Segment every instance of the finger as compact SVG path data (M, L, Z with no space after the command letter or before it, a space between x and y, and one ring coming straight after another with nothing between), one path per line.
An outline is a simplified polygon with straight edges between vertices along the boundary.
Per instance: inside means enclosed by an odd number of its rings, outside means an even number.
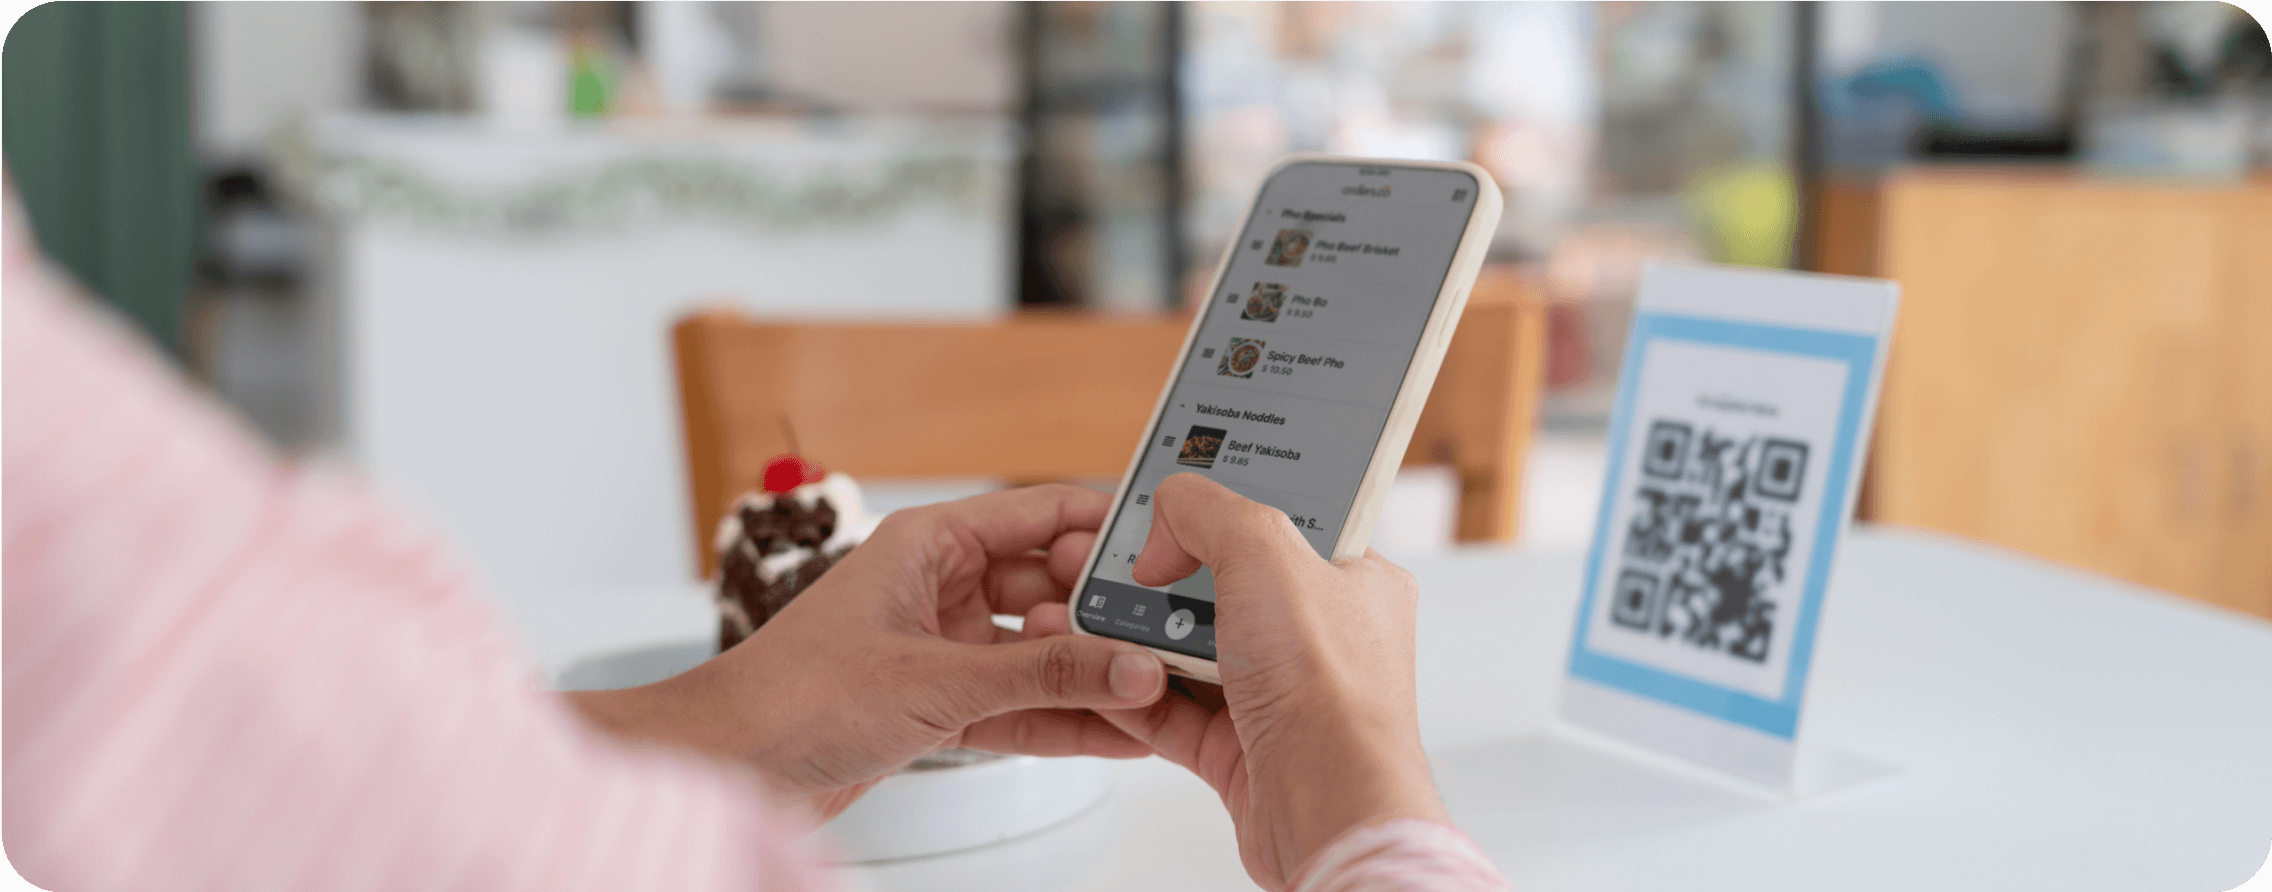
M1138 645L1097 637L1061 635L1037 640L988 645L941 644L945 665L935 662L925 667L926 687L937 695L927 704L947 727L964 728L981 720L1019 710L1047 708L1132 708L1156 701L1165 685L1165 671L1158 658Z
M1180 694L1168 694L1147 707L1123 710L1098 710L1097 715L1121 730L1131 738L1171 762L1200 774L1200 758L1207 729L1215 714Z
M1046 546L1067 532L1097 530L1109 506L1109 495L1065 484L1049 484L999 491L908 512L910 523L919 518L939 524L958 538L975 541L989 557L997 558L1023 554Z
M1167 760L1192 772L1224 798L1226 805L1230 805L1235 789L1245 783L1245 752L1227 712L1209 709L1181 694L1169 694L1144 709L1099 711L1099 715L1145 744Z
M962 747L990 752L1054 757L1083 755L1110 758L1139 758L1151 755L1153 750L1095 713L1062 710L1022 710L983 720L966 728L961 743Z
M1175 677L1170 680L1170 690L1189 698L1210 713L1219 712L1227 708L1227 700L1221 685L1210 683L1187 677Z
M1051 577L1064 589L1068 590L1079 578L1079 574L1094 547L1098 534L1093 531L1073 531L1061 535L1048 547L1047 566Z
M996 618L996 622L990 623L995 632L990 640L998 644L1015 644L1046 636L1032 634L1030 624L1022 618L1017 622L1006 626L998 622L999 618Z
M1159 586L1183 579L1204 565L1220 568L1229 560L1294 560L1317 558L1282 512L1248 499L1198 474L1180 473L1165 480L1155 489L1153 525L1131 574L1140 585Z
M1096 540L1096 534L1088 531L1074 531L1062 535L1050 544L1046 553L1031 553L996 559L988 564L983 588L988 607L993 614L1022 615L1039 603L1064 600Z
M1069 589L1055 581L1048 557L1029 554L997 559L988 564L983 587L988 607L993 614L1022 615L1037 604L1064 600Z
M1070 611L1064 602L1056 601L1036 605L1025 614L1021 635L1023 640L1036 640L1054 635L1071 634Z

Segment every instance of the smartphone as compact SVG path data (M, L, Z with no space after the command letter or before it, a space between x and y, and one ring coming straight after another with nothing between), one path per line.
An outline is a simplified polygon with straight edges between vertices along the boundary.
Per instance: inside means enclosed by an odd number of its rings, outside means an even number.
M1119 638L1148 646L1178 673L1217 683L1212 572L1206 568L1166 587L1139 586L1130 573L1152 525L1152 493L1161 481L1178 472L1199 472L1241 495L1283 511L1322 557L1362 555L1500 217L1503 199L1491 176L1474 164L1296 155L1273 167L1228 248L1093 549L1069 600L1075 632Z

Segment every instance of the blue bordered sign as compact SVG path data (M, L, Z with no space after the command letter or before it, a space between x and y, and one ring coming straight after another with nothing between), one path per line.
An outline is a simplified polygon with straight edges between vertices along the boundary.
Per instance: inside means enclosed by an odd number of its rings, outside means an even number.
M1756 784L1789 790L1810 664L1837 546L1850 518L1897 296L1894 284L1875 280L1690 266L1652 265L1644 274L1609 435L1608 470L1575 627L1560 715L1568 721Z

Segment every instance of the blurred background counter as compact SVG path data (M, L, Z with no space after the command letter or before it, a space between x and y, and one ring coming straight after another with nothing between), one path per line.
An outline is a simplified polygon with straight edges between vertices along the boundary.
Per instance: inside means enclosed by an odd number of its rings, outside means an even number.
M951 122L857 120L511 129L457 121L364 117L320 120L309 152L286 171L320 213L321 251L339 316L338 446L449 525L519 610L538 611L548 593L633 587L684 578L691 549L668 330L675 317L717 303L771 318L978 318L1010 309L1009 190L1013 151L1004 128Z

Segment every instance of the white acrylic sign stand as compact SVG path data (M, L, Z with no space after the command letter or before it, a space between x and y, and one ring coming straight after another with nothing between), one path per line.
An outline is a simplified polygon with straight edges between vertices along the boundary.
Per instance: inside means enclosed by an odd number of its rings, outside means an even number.
M1610 430L1608 472L1558 713L1568 738L1775 797L1804 796L1889 773L1890 767L1801 743L1801 709L1834 555L1852 513L1899 291L1891 281L1653 263L1644 273Z

